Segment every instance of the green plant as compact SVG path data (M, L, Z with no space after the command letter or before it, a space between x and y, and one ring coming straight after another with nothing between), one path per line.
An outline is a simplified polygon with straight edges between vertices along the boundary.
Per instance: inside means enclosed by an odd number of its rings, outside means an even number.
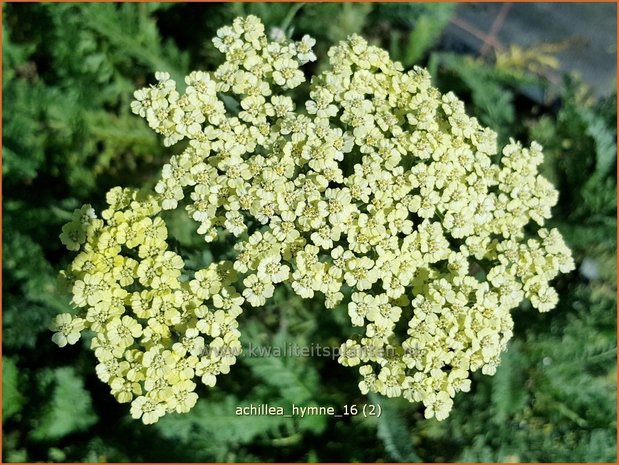
M520 71L510 80L492 64L476 60L469 81L458 78L459 65L441 64L442 42L424 52L420 64L429 63L434 82L444 94L452 90L466 102L467 112L491 126L505 142L511 134L524 141L537 140L544 146L545 160L539 170L562 192L548 227L558 227L572 250L578 270L554 281L561 301L550 314L532 313L526 304L514 311L514 334L495 377L474 375L471 392L455 397L456 406L446 421L423 420L423 406L379 395L369 398L358 391L358 374L329 357L291 357L275 360L241 357L229 375L220 377L215 388L196 387L200 400L190 414L168 414L153 427L132 420L126 405L118 404L92 370L96 360L85 337L74 347L56 350L46 329L52 315L67 311L68 298L56 286L56 270L66 267L68 257L55 238L76 207L89 201L98 212L104 209L105 192L112 186L156 185L161 167L178 148L165 150L144 121L128 114L132 90L145 84L157 68L142 57L128 56L123 44L114 45L89 23L105 14L107 23L124 24L123 42L134 40L161 55L158 60L181 77L190 69L209 69L224 60L209 40L218 28L240 15L254 14L263 17L267 31L284 26L291 4L138 4L116 5L7 4L3 8L4 163L3 310L3 461L8 462L162 462L246 461L371 462L417 460L428 462L491 460L614 462L616 449L615 392L616 241L614 148L615 98L593 99L573 80L551 85ZM400 31L402 51L393 50L390 58L401 61L406 39L421 15L433 17L436 4L308 4L297 10L285 30L290 36L315 36L318 60L303 67L314 75L327 66L327 24L351 25L333 32L362 34L372 43L390 50L390 31ZM281 285L263 308L243 314L243 344L263 347L291 343L304 347L318 342L335 348L350 335L350 321L344 306L325 313L323 298L303 299ZM183 208L163 213L170 237L169 248L182 256L190 275L219 259L235 259L229 241L212 241L207 248ZM307 388L302 406L331 406L341 413L344 405L378 404L396 415L293 418L235 415L236 407L253 405L290 406L299 395L276 382L293 376ZM531 82L562 98L532 105L525 94ZM65 408L78 395L81 414L90 421L70 423ZM598 144L610 168L593 182L587 182L596 170ZM470 88L495 88L486 104L476 105ZM515 116L511 121L487 116L506 107ZM294 100L307 100L306 85L301 85ZM95 74L111 68L109 85ZM595 115L594 130L583 119L585 112ZM153 29L147 41L140 38L142 28ZM79 86L82 98L65 99ZM292 373L271 378L269 369ZM98 163L100 150L114 158ZM103 57L106 63L97 68L86 67ZM78 117L66 122L65 107ZM503 91L514 96L500 106ZM82 119L78 115L94 113L102 117ZM9 162L9 149L19 154ZM135 138L136 127L144 137Z

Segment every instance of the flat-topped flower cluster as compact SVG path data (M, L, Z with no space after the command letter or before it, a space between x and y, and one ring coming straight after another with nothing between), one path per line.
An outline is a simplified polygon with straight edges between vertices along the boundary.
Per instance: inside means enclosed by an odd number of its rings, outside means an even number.
M303 299L323 295L326 308L335 309L346 303L351 323L350 338L342 343L340 364L359 367L361 393L375 392L424 403L426 417L447 418L457 392L470 390L470 372L494 373L513 331L510 311L526 298L541 312L555 307L558 295L548 281L575 268L570 252L557 230L543 227L559 194L536 170L544 158L538 143L526 148L513 140L498 153L496 134L465 113L464 104L451 93L443 95L431 85L429 73L419 67L407 72L385 52L355 35L330 49L328 69L311 79L308 101L297 110L290 91L306 81L300 66L315 59L312 39L268 41L259 18L249 16L219 30L213 43L227 58L214 72L196 71L187 76L185 93L180 93L167 73L156 73L157 84L137 91L131 108L171 145L187 138L188 146L165 165L153 193L117 188L108 193L109 208L98 219L88 205L63 230L62 241L78 254L67 271L78 315L64 314L56 317L54 340L61 346L75 343L86 328L96 333L91 344L99 361L97 373L120 402L132 402L131 415L151 424L167 412L186 412L196 403L195 378L212 387L220 373L228 373L240 345L237 319L247 307L261 307L273 294L276 285L287 285ZM184 272L183 257L167 249L167 228L159 212L183 206L207 242L234 235L236 259L216 262L192 275Z

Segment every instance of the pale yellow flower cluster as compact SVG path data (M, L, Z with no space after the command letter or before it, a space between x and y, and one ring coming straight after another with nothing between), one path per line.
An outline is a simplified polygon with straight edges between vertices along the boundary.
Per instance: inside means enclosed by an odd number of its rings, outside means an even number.
M209 387L215 384L217 375L228 372L241 348L237 320L244 299L230 286L237 280L231 262L221 262L197 273L192 281L180 276L185 263L179 255L168 249L166 224L157 215L161 210L159 197L130 189L113 188L107 195L108 208L102 212L102 219L97 219L89 205L77 211L72 228L80 230L86 239L80 251L64 275L72 287L73 303L79 310L79 315L59 314L51 326L55 332L53 340L61 346L76 343L82 330L89 329L95 333L90 344L99 362L95 370L99 378L110 385L112 393L120 403L131 402L131 415L147 424L156 422L164 413L189 411L198 399L193 378L198 377Z
M90 320L58 320L58 343L71 343L84 325L98 331L94 345L103 358L98 373L114 373L113 392L126 401L136 395L131 412L149 422L167 411L184 411L191 407L194 371L208 385L235 360L224 358L208 363L199 355L208 335L216 346L238 346L237 318L244 300L253 307L263 306L278 284L285 283L304 299L323 293L327 309L346 301L352 326L362 328L341 345L340 364L359 367L361 391L401 397L425 404L426 417L447 418L457 391L468 391L473 370L493 375L512 332L511 310L526 298L542 312L557 305L557 292L548 284L558 273L573 270L571 254L557 230L542 227L558 197L555 188L536 171L542 160L541 147L534 142L528 149L512 141L497 155L496 134L465 114L463 103L450 93L442 96L421 67L407 72L384 51L353 35L329 51L329 69L312 79L304 110L295 112L294 101L285 93L305 81L300 66L313 59L312 40L268 42L259 19L249 15L220 30L213 42L227 59L214 73L195 71L186 78L187 89L181 96L167 74L157 73L157 85L137 91L131 108L170 144L186 138L189 146L166 165L149 202L125 201L105 213L106 226L86 215L98 231L84 236L68 230L85 248L71 267L76 277L74 303L92 307ZM174 210L181 203L198 225L197 231L209 242L229 233L236 237L236 260L214 264L185 281L179 279L183 262L178 255L165 250L165 230L155 205ZM90 254L105 257L110 246L114 251L94 273L75 263L95 263ZM132 293L124 289L134 277L144 289ZM137 195L115 190L117 197ZM96 305L112 313L102 316ZM169 399L184 395L182 402Z

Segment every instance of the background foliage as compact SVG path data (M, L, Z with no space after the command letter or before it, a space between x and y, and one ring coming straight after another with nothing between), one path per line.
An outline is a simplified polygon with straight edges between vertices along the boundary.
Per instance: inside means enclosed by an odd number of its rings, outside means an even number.
M452 5L310 4L301 7L282 4L8 4L4 5L3 80L3 461L589 461L615 461L616 453L616 98L595 101L578 81L567 76L556 100L547 105L528 100L526 89L547 87L546 81L509 62L496 63L445 51L439 39L451 12ZM404 401L360 395L356 373L327 358L243 358L215 389L200 392L202 398L189 415L169 415L152 428L130 419L126 405L118 405L94 373L94 356L82 346L60 349L51 343L47 325L52 316L68 308L69 297L57 290L56 275L68 260L57 238L72 209L87 201L99 208L109 187L150 183L170 154L141 120L128 112L133 90L146 84L155 70L166 70L179 80L189 69L212 69L220 60L209 41L217 29L239 14L257 13L268 26L285 26L295 37L307 32L316 37L320 68L329 45L357 31L384 47L407 67L417 64L429 66L441 91L453 90L467 102L470 111L506 139L510 135L527 142L535 138L547 148L544 172L562 191L553 222L565 236L576 257L578 269L555 282L562 298L557 309L543 316L523 305L514 311L515 336L495 377L475 376L472 393L458 396L451 416L444 422L424 420L421 409ZM265 310L253 312L241 322L246 345L340 344L344 321L341 312L326 313L318 301L304 302L282 288ZM234 408L251 404L342 406L369 402L382 405L382 417L235 417ZM181 215L170 219L177 246L191 267L201 267L213 257L193 232L193 226Z

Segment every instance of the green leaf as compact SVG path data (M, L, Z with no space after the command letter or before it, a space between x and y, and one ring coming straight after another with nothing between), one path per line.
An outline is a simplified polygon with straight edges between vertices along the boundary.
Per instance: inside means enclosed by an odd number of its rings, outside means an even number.
M307 415L305 416L296 418L297 424L300 430L305 431L309 431L317 434L321 433L326 429L328 417L324 415ZM319 407L323 406L315 402L309 402L306 406L313 407Z
M217 460L224 461L234 460L229 451L234 450L240 445L246 444L259 437L275 433L282 428L290 428L292 422L290 418L271 415L236 415L237 407L248 407L252 403L246 400L241 401L233 395L228 395L221 400L200 400L188 415L171 414L164 417L157 423L156 427L162 436L166 438L176 440L189 445L193 448L192 454L204 461L205 454L214 456Z
M14 359L6 357L2 357L2 404L3 408L2 415L3 422L21 411L24 401L24 399L20 391L23 387L19 384L19 372Z
M420 458L414 451L408 425L399 413L398 404L398 400L381 397L375 394L370 394L369 398L372 404L379 404L381 408L381 413L378 419L378 436L382 441L387 451L394 460L401 462L422 462Z
M615 135L606 124L603 118L594 113L592 109L586 108L582 108L580 114L586 125L586 134L591 137L594 141L596 149L596 173L600 176L605 176L612 168L616 160L616 154Z
M51 398L46 410L42 414L40 418L34 419L34 428L30 436L37 440L45 440L61 438L72 433L85 430L96 422L96 417L92 409L91 397L84 387L82 378L77 375L72 367L62 367L54 370L52 378L52 386Z
M494 418L496 422L501 424L507 422L511 416L520 411L525 407L527 399L527 391L523 389L526 378L523 372L522 362L523 358L519 353L520 349L520 345L515 341L502 356L500 365L496 373L492 379L492 399L493 407L496 413Z
M294 372L284 361L283 357L267 356L262 357L244 357L243 362L250 367L253 373L270 386L277 388L283 397L293 403L298 404L302 404L312 398L312 393L299 374Z
M317 396L318 376L315 368L307 363L308 357L298 363L295 357L286 356L286 335L282 333L277 333L266 341L260 337L266 335L258 333L260 326L255 324L245 328L245 342L254 345L253 354L245 344L241 361L252 370L253 374L259 378L268 385L276 389L286 401L299 405L303 405Z
M409 35L404 53L402 59L402 63L405 67L409 67L419 62L440 37L449 20L451 13L451 8L440 10L441 14L422 14L416 21L413 29Z
M174 80L182 86L188 59L187 54L180 52L167 43L163 43L154 19L149 8L127 4L123 4L119 6L111 4L101 4L94 7L83 8L81 12L85 21L85 26L95 31L115 48L119 49L134 60L147 66L153 71L162 70L169 72Z

